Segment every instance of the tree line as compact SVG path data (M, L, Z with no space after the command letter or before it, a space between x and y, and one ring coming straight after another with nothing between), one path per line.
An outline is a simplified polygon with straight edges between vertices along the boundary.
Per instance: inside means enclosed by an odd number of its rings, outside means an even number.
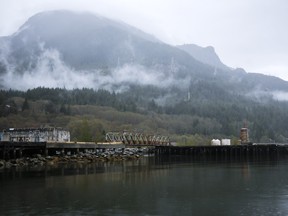
M110 92L106 90L95 90L86 88L69 90L61 88L48 88L40 87L26 91L8 90L0 90L0 127L10 127L12 123L16 128L20 118L25 118L25 122L36 125L38 122L59 125L66 127L70 127L72 134L76 139L94 140L104 136L105 131L117 129L126 129L141 128L144 130L159 131L168 134L174 134L182 137L187 135L192 136L190 140L199 141L199 137L211 138L232 137L237 138L241 127L245 124L250 130L250 137L255 142L287 142L288 134L286 127L288 120L287 103L273 100L267 101L264 103L241 98L225 100L217 100L216 96L208 98L209 94L207 88L202 90L206 92L207 96L206 98L201 94L201 90L193 92L190 100L182 100L169 104L160 104L156 102L157 96L166 92L159 90L154 91L139 87L135 87L130 91L123 93ZM90 131L90 134L85 134L85 132ZM186 143L188 138L183 139ZM105 112L102 110L110 110Z

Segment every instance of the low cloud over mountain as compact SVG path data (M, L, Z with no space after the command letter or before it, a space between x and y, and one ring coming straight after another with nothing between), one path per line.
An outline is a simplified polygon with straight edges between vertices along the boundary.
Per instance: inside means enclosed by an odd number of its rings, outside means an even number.
M204 82L216 89L221 89L229 95L235 94L245 96L250 92L262 92L269 98L274 91L279 95L285 95L288 91L288 83L278 78L261 75L250 74L240 69L234 70L223 64L212 47L204 48L194 45L185 45L176 47L163 43L153 36L145 33L140 30L121 22L115 21L99 16L87 13L77 13L66 11L51 11L37 14L29 19L20 29L11 36L0 38L0 88L27 89L39 86L54 87L64 87L69 89L86 87L97 89L103 88L112 91L121 92L128 91L131 85L135 86L154 86L161 89L165 89L166 93L177 92L185 98L187 93ZM166 97L162 91L161 95L156 95L155 98ZM276 95L274 99L284 99Z

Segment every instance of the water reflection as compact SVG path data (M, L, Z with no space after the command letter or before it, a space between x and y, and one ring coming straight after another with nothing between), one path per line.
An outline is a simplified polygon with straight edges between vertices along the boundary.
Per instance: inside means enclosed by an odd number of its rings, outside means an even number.
M108 215L287 215L288 211L287 207L288 195L287 173L288 165L286 158L270 158L242 160L234 159L223 160L212 158L200 159L189 157L146 157L140 160L108 163L78 164L63 164L52 167L38 168L29 168L14 170L0 170L0 187L1 191L0 200L1 206L0 211L1 215Z

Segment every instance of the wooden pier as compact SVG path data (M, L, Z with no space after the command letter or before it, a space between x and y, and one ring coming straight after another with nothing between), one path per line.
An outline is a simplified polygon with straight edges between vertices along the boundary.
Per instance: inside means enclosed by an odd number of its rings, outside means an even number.
M122 143L105 143L83 142L18 142L0 141L0 159L6 159L19 158L25 156L31 156L37 154L46 155L54 155L59 154L63 155L68 154L77 154L81 152L85 152L90 151L90 152L107 149L115 149L122 148L120 149L135 147L133 148L147 147L154 148L155 155L188 155L195 158L206 157L233 158L258 157L265 156L288 155L288 144L265 143L239 145L215 146L187 146L155 145L151 146L143 145L126 145Z
M205 158L209 157L214 158L216 157L221 158L241 158L254 157L254 158L266 156L268 157L275 156L277 157L281 155L288 155L288 144L272 144L268 144L238 145L216 146L155 146L155 155L187 155L197 158L205 157Z

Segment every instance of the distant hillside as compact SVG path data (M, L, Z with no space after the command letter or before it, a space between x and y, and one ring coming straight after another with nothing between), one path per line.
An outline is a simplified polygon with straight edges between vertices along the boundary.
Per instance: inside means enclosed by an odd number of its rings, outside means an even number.
M6 42L10 44L9 62L17 65L17 71L22 72L36 68L39 55L43 55L46 51L57 50L62 61L69 66L76 70L90 70L100 68L112 68L126 64L140 64L148 66L154 66L157 64L170 64L173 57L175 63L192 66L194 64L186 61L189 57L187 54L161 42L152 36L126 24L110 20L106 18L87 13L75 13L67 11L52 11L38 14L32 17L14 34L10 37L6 38Z
M216 53L214 48L211 46L205 47L201 47L197 45L193 44L186 44L177 46L179 48L183 50L192 56L192 57L201 62L209 65L215 68L217 68L225 70L229 70L232 69L222 63L220 59Z
M286 94L288 90L288 83L278 78L262 75L251 74L239 69L233 70L223 64L212 47L202 48L196 45L184 45L175 47L164 43L153 36L146 33L127 24L89 13L77 13L69 11L50 11L40 13L33 16L22 25L17 32L10 36L0 38L0 87L5 90L10 88L23 90L40 86L72 89L86 87L96 89L104 89L114 92L125 93L134 97L137 91L143 93L135 99L147 102L152 100L159 105L173 105L187 100L188 95L197 95L198 100L207 100L213 98L214 100L230 102L237 98L241 100L253 100L265 102L271 99L278 99L277 94ZM203 87L207 91L200 91Z
M90 137L88 141L103 141L106 131L121 131L125 130L164 134L169 136L174 140L181 143L197 145L210 144L211 138L232 138L235 145L239 137L240 129L245 121L249 128L250 138L252 142L287 142L288 132L285 126L288 120L287 103L269 100L266 104L237 97L231 98L224 89L216 89L207 82L200 84L192 87L190 97L183 101L174 102L174 105L164 106L157 105L153 99L146 99L162 93L160 88L150 87L143 88L135 87L130 91L123 93L111 93L105 90L81 89L70 90L57 88L51 89L41 87L24 92L11 90L4 91L0 89L0 130L13 127L38 127L46 125L69 128L73 140L83 140L83 133Z

